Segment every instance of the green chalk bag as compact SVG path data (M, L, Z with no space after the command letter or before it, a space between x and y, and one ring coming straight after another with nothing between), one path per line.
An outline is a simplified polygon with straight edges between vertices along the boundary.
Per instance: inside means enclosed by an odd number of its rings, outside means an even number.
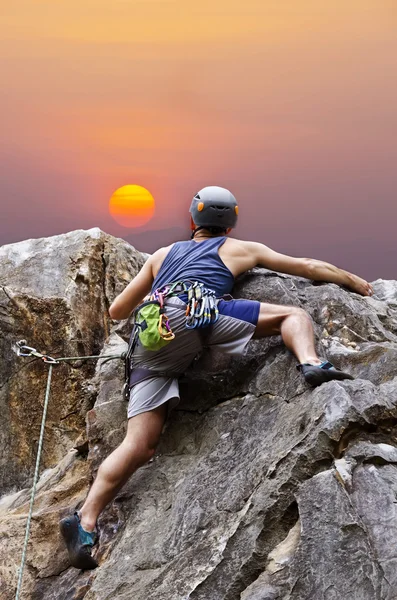
M140 342L144 348L150 351L157 351L166 345L175 338L170 326L168 318L163 309L158 301L148 301L139 306L135 314L135 323L139 329L138 335Z

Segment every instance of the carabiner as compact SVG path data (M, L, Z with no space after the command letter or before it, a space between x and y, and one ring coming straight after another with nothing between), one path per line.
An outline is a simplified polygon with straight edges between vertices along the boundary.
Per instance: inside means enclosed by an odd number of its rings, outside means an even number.
M158 329L160 335L163 340L169 341L173 340L175 337L174 333L172 331L168 322L169 320L165 313L162 313L159 320ZM165 321L163 324L163 320Z
M36 349L26 346L21 346L17 352L18 357L19 356L26 357L32 356L37 353Z
M44 355L41 357L44 363L51 365L58 365L60 364L56 359L52 357L47 355Z
M39 358L42 356L35 348L27 346L27 341L25 340L21 340L17 342L16 342L14 346L13 347L14 352L19 356L25 357L34 356L38 357Z

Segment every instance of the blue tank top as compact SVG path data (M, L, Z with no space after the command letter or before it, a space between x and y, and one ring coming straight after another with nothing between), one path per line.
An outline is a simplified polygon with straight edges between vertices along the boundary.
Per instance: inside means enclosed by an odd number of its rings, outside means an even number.
M173 245L165 258L155 279L152 288L152 292L160 288L169 283L188 280L202 282L205 287L215 291L216 297L220 297L231 292L234 282L234 276L221 259L218 253L218 249L226 241L227 237L216 237L199 242L195 242L194 240L177 242Z

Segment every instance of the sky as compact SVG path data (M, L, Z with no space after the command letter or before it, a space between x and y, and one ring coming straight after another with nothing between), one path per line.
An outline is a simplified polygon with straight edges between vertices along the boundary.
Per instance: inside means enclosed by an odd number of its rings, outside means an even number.
M0 5L0 204L0 244L95 227L129 241L145 252L189 234L189 204L194 194L207 184L230 188L240 204L239 222L233 236L259 241L282 253L325 260L372 281L378 278L397 279L397 196L397 6L393 0L202 0L198 3L187 0L15 0ZM135 229L122 227L109 215L109 198L118 187L129 184L145 186L157 202L154 216L145 226Z

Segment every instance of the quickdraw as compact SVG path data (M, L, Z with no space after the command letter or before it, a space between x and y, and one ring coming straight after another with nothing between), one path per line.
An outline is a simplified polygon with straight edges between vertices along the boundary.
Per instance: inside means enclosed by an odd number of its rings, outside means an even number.
M190 329L206 327L217 322L219 316L219 312L217 306L215 292L205 287L202 283L194 282L188 290L188 300L186 312L186 327Z

